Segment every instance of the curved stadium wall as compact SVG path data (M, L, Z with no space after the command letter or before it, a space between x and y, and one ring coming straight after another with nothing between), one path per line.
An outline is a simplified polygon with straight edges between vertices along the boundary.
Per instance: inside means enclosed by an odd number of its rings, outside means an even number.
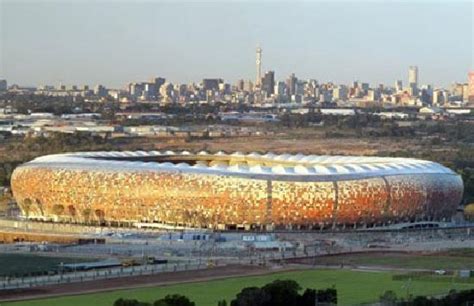
M12 176L12 191L24 216L33 219L80 223L130 224L138 222L159 223L164 225L200 227L219 229L305 229L401 222L416 220L440 220L452 216L461 200L464 187L461 178L449 169L433 162L402 158L339 156L291 155L226 153L220 152L216 154L207 153L139 151L135 152L84 152L44 156L22 165L15 170Z

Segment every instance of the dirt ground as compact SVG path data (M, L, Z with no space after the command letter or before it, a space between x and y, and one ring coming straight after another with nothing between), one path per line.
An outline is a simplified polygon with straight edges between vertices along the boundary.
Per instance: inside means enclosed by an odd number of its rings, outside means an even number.
M336 139L331 139L321 138L317 135L307 135L307 138L300 135L280 135L276 134L271 136L251 137L222 138L210 140L196 140L189 142L158 141L153 144L155 149L186 150L197 152L201 150L205 150L211 152L223 151L230 152L240 151L246 153L254 151L264 153L268 152L279 153L325 154L338 155L377 155L380 151L393 152L406 149L408 147L414 150L419 149L420 144L414 141L407 139L400 141L394 141L390 139L381 138L376 140L367 138L363 139L352 138Z

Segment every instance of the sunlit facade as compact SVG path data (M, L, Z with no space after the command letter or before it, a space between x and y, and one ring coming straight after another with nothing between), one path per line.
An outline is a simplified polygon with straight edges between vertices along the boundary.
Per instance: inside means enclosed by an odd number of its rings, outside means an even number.
M339 156L292 155L225 153L212 154L205 152L194 154L187 152L94 152L51 155L38 158L17 168L12 177L13 192L24 216L33 219L80 223L130 224L143 223L223 229L317 229L337 227L358 226L416 220L441 220L450 217L455 211L462 198L463 186L461 178L449 169L433 162L402 158Z

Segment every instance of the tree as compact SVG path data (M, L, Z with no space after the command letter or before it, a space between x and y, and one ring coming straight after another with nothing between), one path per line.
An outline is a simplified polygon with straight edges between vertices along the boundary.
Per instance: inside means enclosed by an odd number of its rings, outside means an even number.
M256 287L248 287L241 290L241 292L237 294L236 299L231 301L230 306L263 306L267 305L271 298L265 291L260 288Z
M317 291L314 289L306 289L303 294L300 298L299 301L298 306L314 306L317 296Z
M379 300L383 306L392 306L397 305L398 298L397 297L395 292L391 290L387 290L389 291L385 291L383 295L380 296Z
M151 306L151 303L141 302L135 299L126 299L120 298L114 302L113 306Z
M301 288L297 282L292 280L277 280L266 285L261 288L253 287L244 288L240 293L238 293L235 299L231 301L230 306L313 306L316 301L327 304L337 304L337 292L335 288L330 288L322 290L306 289L302 295L298 293Z
M325 303L337 304L337 290L334 288L326 288L328 289L318 290L317 293L317 298L318 302Z
M470 203L464 207L464 215L466 219L471 221L474 220L474 203Z
M298 292L301 288L297 282L293 280L277 280L264 286L262 290L271 297L270 302L263 305L272 306L297 306L299 296Z
M164 298L156 301L153 304L153 306L195 306L195 303L191 301L185 296L177 294L172 294L174 295L168 295Z
M428 298L424 296L418 296L414 298L413 301L410 302L411 305L416 306L434 306L435 304L433 301Z

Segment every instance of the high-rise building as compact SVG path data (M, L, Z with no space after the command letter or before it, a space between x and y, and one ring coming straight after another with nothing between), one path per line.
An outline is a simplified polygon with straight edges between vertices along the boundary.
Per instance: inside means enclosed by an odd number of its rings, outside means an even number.
M173 84L165 82L160 88L160 93L161 97L162 97L166 99L170 98L173 96L173 92L174 88L173 89Z
M432 102L433 105L437 106L441 106L449 102L449 91L441 89L438 89L433 91Z
M143 96L148 99L150 98L154 98L157 96L158 90L156 87L156 84L153 82L149 83L144 83Z
M416 66L411 66L409 67L409 71L408 80L409 84L413 84L411 83L418 85L418 67Z
M402 80L397 80L395 84L395 91L398 93L403 91L403 85Z
M409 71L409 78L408 82L409 82L407 90L410 95L415 97L419 95L418 78L418 67L416 66L410 66Z
M143 84L139 83L130 83L129 86L129 94L133 97L137 98L143 95L144 88Z
M346 86L342 85L338 86L333 89L333 99L336 100L343 100L343 101L347 100L348 94L348 90Z
M106 97L108 93L107 89L103 86L99 84L94 88L94 94L100 97Z
M421 92L420 97L421 101L426 104L432 104L433 98L433 89L431 85L423 85L421 88Z
M286 84L283 82L277 82L274 89L274 93L280 96L285 96L286 94Z
M262 79L261 72L262 54L262 49L259 47L257 47L256 54L256 81L255 85L258 87L261 87L261 77Z
M236 87L238 91L244 91L244 87L245 81L242 79L241 79L237 81Z
M269 71L265 73L265 74L262 81L262 90L266 92L267 96L269 96L273 94L274 92L275 82L274 71Z
M254 88L254 85L252 81L250 80L249 80L244 83L244 91L249 92L253 92Z
M305 90L306 82L304 81L298 80L296 83L295 90L295 94L303 96L305 92Z
M451 94L456 97L460 97L462 100L463 94L464 84L460 83L453 83L451 86Z
M370 87L368 83L360 83L359 86L362 92L365 94L367 93Z
M315 92L319 85L318 84L317 80L313 79L311 79L306 82L305 91L305 96L310 97L316 97Z
M469 85L470 84L466 83L464 84L463 85L463 94L462 101L464 102L468 102L469 100Z
M231 92L231 88L230 84L222 82L220 83L219 84L219 92L223 94L230 94Z
M223 81L222 79L203 79L202 84L205 91L209 90L213 90L218 91L219 89L219 84L224 82Z
M0 80L0 91L6 91L7 89L7 81L5 79L1 79L3 80Z
M377 87L377 89L369 89L367 92L367 101L379 101L380 99L380 91Z
M296 93L296 85L298 80L295 75L296 74L292 73L287 80L287 95L290 96L295 95Z
M165 78L157 77L152 79L152 83L156 84L155 85L156 90L159 91L160 87L166 82L166 79Z
M474 103L474 71L470 71L468 75L468 102L473 103Z

